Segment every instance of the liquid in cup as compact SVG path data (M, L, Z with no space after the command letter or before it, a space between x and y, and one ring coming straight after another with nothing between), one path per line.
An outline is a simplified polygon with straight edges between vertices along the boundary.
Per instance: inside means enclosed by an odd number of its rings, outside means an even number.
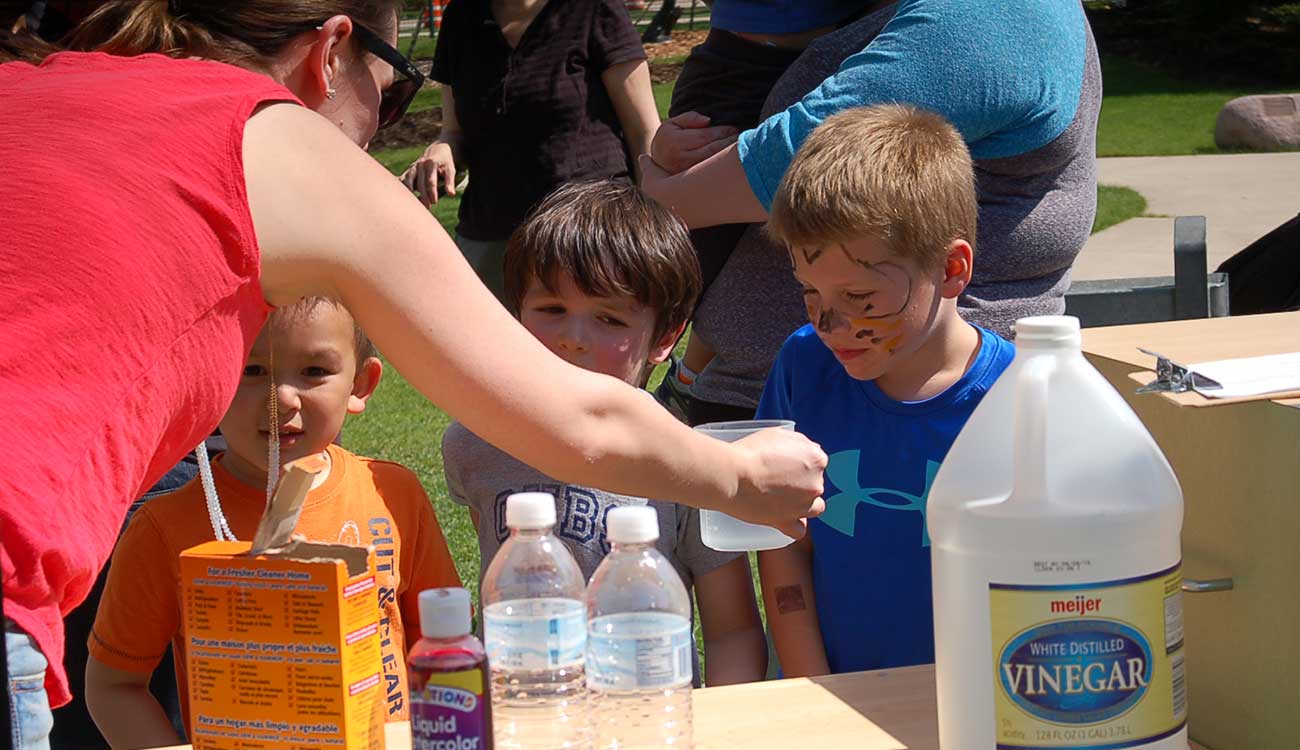
M795 541L773 527L742 521L722 512L702 509L700 513L701 539L706 546L719 551L750 551L780 549ZM796 423L789 420L745 420L741 421L719 422L700 425L694 429L704 434L726 442L736 442L756 432L770 428L793 430Z

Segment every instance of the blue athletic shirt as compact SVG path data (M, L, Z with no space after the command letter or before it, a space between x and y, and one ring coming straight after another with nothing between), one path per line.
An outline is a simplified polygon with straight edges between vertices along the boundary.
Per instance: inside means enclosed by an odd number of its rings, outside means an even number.
M976 160L1010 157L1034 151L1054 141L1071 125L1079 108L1088 52L1087 20L1078 0L899 0L893 19L862 51L845 59L836 73L795 104L739 137L738 152L754 194L769 208L783 174L803 140L822 120L843 109L887 102L909 103L945 116L961 132Z
M808 324L796 331L784 344L767 381L757 413L757 419L794 419L797 430L820 444L831 458L825 475L826 513L808 523L813 550L813 580L817 614L831 672L837 673L931 663L934 659L930 549L924 519L929 489L943 459L972 412L1015 355L1013 344L981 328L981 348L967 373L943 393L921 402L898 402L885 395L874 382L852 379Z
M710 13L710 27L722 30L745 33L796 33L834 25L862 11L866 4L865 0L715 0Z

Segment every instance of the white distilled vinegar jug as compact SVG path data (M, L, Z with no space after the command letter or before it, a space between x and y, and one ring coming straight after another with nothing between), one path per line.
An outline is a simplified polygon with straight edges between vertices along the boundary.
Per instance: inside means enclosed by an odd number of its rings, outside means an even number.
M1165 458L1131 409L1082 355L1078 321L1070 317L1036 317L1016 323L1016 358L976 409L949 452L930 492L927 515L931 539L940 739L942 750L1038 749L1185 750L1187 746L1180 553L1183 506L1179 485Z

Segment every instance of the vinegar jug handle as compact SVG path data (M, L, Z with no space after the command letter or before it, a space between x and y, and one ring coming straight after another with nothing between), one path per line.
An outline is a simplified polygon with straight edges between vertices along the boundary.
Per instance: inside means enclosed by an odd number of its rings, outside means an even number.
M1046 452L1049 383L1057 367L1056 356L1039 354L1028 359L1018 374L1013 416L1013 461L1014 481L1012 497L1047 499Z

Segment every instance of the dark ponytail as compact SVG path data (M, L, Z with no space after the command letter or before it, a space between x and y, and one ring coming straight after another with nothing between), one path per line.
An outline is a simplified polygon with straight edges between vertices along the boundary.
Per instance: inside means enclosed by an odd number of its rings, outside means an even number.
M273 57L298 35L334 15L345 15L378 33L390 32L403 2L399 0L111 0L82 22L70 37L69 47L81 50L96 50L124 56L157 53L178 57L198 57L243 65L259 65Z
M83 50L96 50L118 55L133 55L152 52L173 56L217 57L226 58L225 52L234 52L233 49L219 51L218 41L207 30L172 12L173 0L115 0L107 3L83 21L74 31L68 40L69 48ZM238 62L242 60L233 59L229 62Z
M0 0L0 64L15 61L21 61L37 64L50 54L56 52L59 48L38 36L28 26L27 3L4 2Z

